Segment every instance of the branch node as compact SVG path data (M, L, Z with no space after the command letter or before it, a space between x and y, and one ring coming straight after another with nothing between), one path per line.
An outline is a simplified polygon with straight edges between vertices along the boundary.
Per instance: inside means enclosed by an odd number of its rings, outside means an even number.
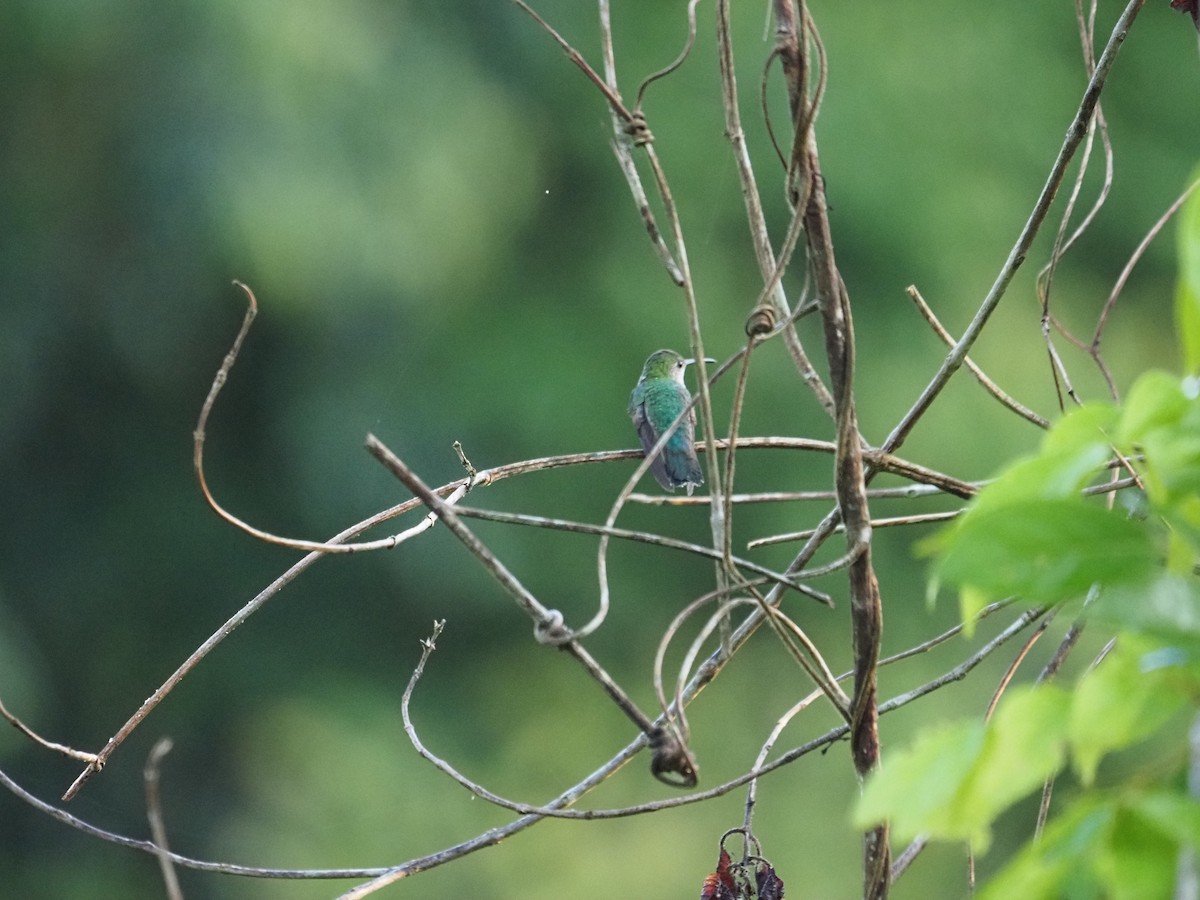
M648 126L644 114L639 110L635 110L623 124L623 133L629 137L635 147L644 147L654 141L654 137Z
M535 623L534 630L535 639L541 644L559 646L567 643L574 639L574 634L565 624L564 616L560 610L551 609L546 611L546 616Z
M455 439L452 446L460 462L468 476L468 492L474 486L478 473L474 466L466 455L460 442Z
M677 736L661 726L649 735L649 746L652 752L651 773L660 781L670 786L690 788L698 784L698 771L696 763L689 750Z
M778 311L773 305L764 302L755 307L747 318L745 325L745 333L751 338L768 336L776 329L778 322Z

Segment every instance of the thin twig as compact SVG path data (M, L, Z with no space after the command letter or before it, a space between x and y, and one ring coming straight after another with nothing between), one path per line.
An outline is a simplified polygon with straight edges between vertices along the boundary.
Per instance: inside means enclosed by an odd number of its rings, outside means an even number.
M870 524L872 529L944 522L960 516L963 510L951 510L943 512L884 518L872 518ZM747 543L747 549L755 549L765 546L810 539L815 533L815 528L802 531L776 535L755 539ZM838 525L834 531L844 531L844 525ZM812 577L812 571L806 569L804 573Z
M628 143L615 138L611 143L612 149L632 194L635 203L654 250L675 286L682 286L684 277L663 237L652 210Z
M158 849L157 854L167 896L171 900L183 900L183 896L170 852L160 799L160 770L162 761L172 748L173 744L169 737L163 737L156 742L149 753L143 772L146 797L147 815L154 843Z
M1200 179L1190 184L1156 221L1140 242L1121 271L1098 318L1091 342L1087 350L1108 384L1110 395L1115 401L1119 396L1112 375L1100 354L1102 336L1108 320L1133 270L1155 238L1191 195L1200 185Z
M992 695L984 714L985 721L989 721L993 715L996 707L1020 666L1034 646L1044 633L1053 617L1046 617L1026 640L1006 670Z
M614 134L611 146L631 192L654 250L675 286L682 286L684 278L665 241L650 206L646 192L632 154L628 123L622 120L615 110L610 110ZM600 34L606 84L615 93L619 94L612 35L611 16L608 0L599 0Z
M990 721L999 700L1029 652L1044 633L1053 616L1043 619L1033 633L1026 639L1014 660L1010 663L992 695L984 714L984 722ZM893 879L908 866L926 847L929 839L928 835L922 834L916 837L902 853L893 867ZM968 846L968 881L973 883L974 861L973 851Z
M543 814L526 816L448 848L389 867L330 869L274 869L200 860L172 852L168 855L175 864L197 870L264 878L317 879L379 878L376 888L457 859L472 852L496 845L545 818ZM647 813L705 801L720 796L844 737L849 726L840 725L771 761L729 781L705 791L616 810L562 810L557 816L581 819L610 818ZM880 707L881 715L894 711L962 678L1042 614L1044 610L1027 610L991 641L949 671L919 687L886 701ZM29 806L67 826L107 842L158 855L161 850L153 842L131 838L99 828L31 794L0 769L0 783ZM640 735L594 773L562 793L543 810L569 805L619 768L646 746L646 736ZM686 688L685 699L693 699L712 679L701 671ZM349 898L368 896L365 885L342 896ZM950 633L928 641L929 647L945 639ZM984 612L993 611L999 603Z
M461 516L514 525L551 529L583 534L606 535L613 538L635 541L677 550L716 560L722 559L722 554L709 547L653 533L540 516L502 512L459 506L457 512ZM807 571L786 576L759 564L736 557L732 557L733 564L765 579L788 586L828 606L833 606L828 595L799 582L798 578L818 577Z
M1085 627L1085 621L1081 616L1073 622L1060 642L1056 650L1039 675L1036 683L1041 684L1053 679L1078 641ZM1051 774L1044 782L1034 829L1035 840L1040 837L1048 820L1055 781L1055 777ZM1094 585L1089 591L1085 604L1092 602L1098 594L1098 588Z
M1062 392L1064 388L1076 403L1080 402L1062 359L1053 343L1052 328L1078 347L1084 346L1050 311L1051 288L1058 264L1067 251L1088 228L1106 201L1112 185L1114 155L1102 106L1097 104L1094 117L1090 123L1078 170L1062 216L1049 259L1036 278L1037 291L1042 312L1043 339L1046 343L1060 409L1065 408ZM1088 170L1096 132L1100 134L1105 162L1104 179L1095 201L1073 233L1064 242L1064 236ZM1096 0L1092 0L1088 15L1084 14L1081 0L1075 0L1074 5L1086 75L1090 77L1095 71L1094 33L1097 7ZM1108 378L1109 392L1115 392L1115 384ZM1107 373L1100 362L1102 372Z
M624 104L617 90L611 86L592 68L578 51L542 17L522 0L511 1L534 20L559 46L567 56L601 92L607 100L612 111L628 125L634 123L636 116Z
M1041 428L1046 429L1050 427L1049 421L1021 404L1005 392L980 369L968 356L964 356L963 364L976 378L979 383L996 399L1004 406ZM948 346L954 347L954 339L941 323L926 302L915 285L911 285L905 290L938 337Z
M317 542L279 536L253 526L222 507L215 498L206 481L203 459L207 423L216 401L240 352L242 345L257 314L257 301L251 289L240 281L233 281L234 285L241 289L247 298L248 306L240 329L215 376L198 418L194 434L193 460L196 476L206 502L224 520L245 533L265 542L306 552L337 553L351 553L392 548L431 527L436 520L428 516L424 522L400 534L374 541L361 543L339 542L336 538L329 542ZM451 493L461 488L457 485L446 492Z
M759 753L755 759L753 768L757 770L762 768L768 756L785 728L796 716L810 705L821 694L814 692L795 704L781 716L777 720L760 749ZM753 815L757 800L759 778L755 777L749 782L744 809L743 827L748 831L751 827Z
M725 598L735 591L740 591L743 586L738 584L720 587L692 601L672 619L658 643L653 665L652 681L659 704L660 712L664 719L675 718L686 741L690 738L690 727L688 723L683 692L695 661L705 640L711 635L714 629L725 626L733 609L740 605L753 605L754 601L746 597ZM667 700L664 685L663 670L666 651L684 622L696 611L712 602L718 602L718 608L691 644L679 666L679 674L675 681L673 707Z
M80 750L42 738L5 707L2 701L0 701L0 715L25 736L44 748L90 765L96 764L97 760L96 754Z
M680 676L677 682L674 710L682 710L684 706L683 692L696 658L703 644L726 619L729 610L740 603L755 603L768 620L784 647L843 717L849 720L849 701L819 650L798 625L782 613L777 606L768 604L754 586L743 585L754 599L735 600L722 604L694 639L680 666ZM693 601L676 615L661 638L656 652L654 669L656 690L664 713L669 713L661 686L661 672L664 658L670 643L683 624L702 607L725 596L729 589L711 592Z
M157 857L165 855L176 865L195 870L257 878L290 879L335 879L373 877L388 871L382 867L335 869L278 869L196 859L173 852L165 852L152 841L134 838L100 828L62 809L44 801L26 790L5 772L0 769L0 784L29 806L53 819L90 837L143 852Z
M730 495L732 502L739 505L769 503L818 501L836 501L836 492L831 489L803 491L768 491ZM897 487L867 489L870 499L910 499L943 495L946 491L929 484L913 484ZM646 505L707 505L712 499L706 496L678 497L661 494L642 494L636 492L630 495L630 501ZM978 490L984 483L967 483L972 490Z
M1122 45L1146 0L1130 0L1118 19L1086 89L1058 154L1032 211L992 286L971 322L920 396L889 435L883 446L886 451L893 452L901 445L956 371L961 367L966 356L999 303L1016 273L1024 261L1063 180L1067 167L1086 133L1107 78Z
M696 6L700 0L689 0L687 11L687 34L684 46L674 61L662 69L647 76L639 87L636 96L635 109L641 111L646 91L652 83L666 77L674 72L686 61L694 46L696 35Z
M740 117L731 33L729 0L717 0L717 41L721 75L726 138L730 141L741 184L748 225L764 287L778 318L788 320L792 315L781 281L803 225L799 209L794 210L789 227L789 237L778 260L773 252L761 199ZM783 331L786 346L804 382L810 387L821 406L832 416L834 408L833 398L810 359L796 330L789 326ZM762 308L762 297L755 304L755 310Z
M720 498L723 506L724 540L721 549L726 572L733 578L733 557L732 546L734 505L732 500L737 458L736 445L744 404L745 394L749 379L750 363L755 339L751 336L743 355L731 405L730 419L728 429L728 437L729 445L726 452L723 488Z
M98 754L89 757L88 765L63 795L63 800L70 801L93 775L102 769L111 755L142 721L153 711L190 671L238 627L315 562L328 555L327 548L348 540L380 524L419 506L420 501L410 500L376 514L351 526L320 545L322 549L311 552L296 562L227 620L186 659L141 705L134 713L108 741ZM425 530L433 522L425 520L419 524L388 539L397 543ZM456 500L466 488L466 481L461 481L450 486L449 497Z
M1098 103L1084 143L1080 164L1066 202L1049 260L1037 275L1036 284L1043 315L1048 317L1052 285L1057 266L1064 255L1087 230L1107 200L1113 182L1114 156L1102 105ZM1105 165L1105 172L1102 184L1093 205L1069 237L1066 233L1087 173L1094 139L1097 132L1101 136ZM1084 14L1080 0L1075 0L1074 6L1086 78L1091 77L1096 69L1094 36L1097 7L1096 0L1092 0L1088 16Z
M1032 623L1043 617L1048 610L1044 607L1034 607L1024 613L987 645L984 649L994 650ZM890 878L893 883L901 876L924 849L928 842L928 837L920 835L910 843L908 847L898 855L890 873ZM981 659L977 652L968 662L974 662L966 671L961 664L946 675L915 690L922 695L932 685L940 682L939 687L949 682L942 679L961 680ZM881 714L887 711L888 705L901 699L910 702L916 698L909 692L880 706Z
M696 766L685 746L674 740L647 717L617 683L583 647L565 625L561 611L546 608L464 523L452 506L444 501L413 471L373 435L368 435L366 444L369 451L410 490L437 515L442 522L479 561L534 622L534 635L539 642L557 646L576 659L629 719L647 736L655 753L651 763L651 771L660 781L677 786L690 787L696 783Z

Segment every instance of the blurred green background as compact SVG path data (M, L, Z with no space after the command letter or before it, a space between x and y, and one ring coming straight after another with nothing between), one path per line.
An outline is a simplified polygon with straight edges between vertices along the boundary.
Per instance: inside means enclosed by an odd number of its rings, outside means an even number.
M194 419L243 313L233 277L255 288L262 311L208 428L209 481L235 513L273 532L320 540L406 495L360 448L372 430L436 485L461 475L449 444L459 439L480 468L535 456L632 446L625 401L647 353L687 345L684 305L653 256L609 148L609 117L598 94L526 15L504 2L9 0L0 6L0 607L0 697L50 739L96 750L188 653L297 557L227 527L204 506L190 470ZM259 866L323 868L393 864L467 839L512 818L454 786L415 756L400 728L399 699L434 617L449 621L413 705L426 744L499 793L536 804L592 771L631 736L628 724L566 658L532 643L528 622L451 536L438 529L394 552L321 561L216 650L122 748L69 809L103 828L145 836L140 769L159 735L175 738L161 785L172 847L185 854ZM862 431L881 442L945 354L903 294L915 282L953 331L962 328L993 279L1044 180L1085 82L1070 3L812 3L830 58L830 83L818 128L840 264L855 305ZM1125 259L1185 183L1200 154L1200 79L1191 24L1159 1L1142 13L1104 94L1117 158L1111 201L1058 273L1054 309L1087 337ZM391 888L384 896L562 897L693 896L715 862L719 834L741 822L741 792L717 801L647 817L592 823L546 822L505 843ZM757 283L720 107L710 4L701 4L698 45L685 67L650 90L644 106L684 219L709 353L722 358L737 348ZM844 819L856 782L842 746L765 780L755 825L792 898L854 895L859 841ZM0 801L0 880L8 897L161 897L154 859L82 836L6 795ZM711 583L711 567L643 546L616 545L609 556L615 609L589 646L647 709L654 645L674 613ZM774 720L809 687L765 633L693 707L703 786L747 768ZM965 478L980 478L1039 437L960 375L902 453ZM1121 388L1148 365L1173 366L1171 234L1152 245L1108 323L1103 352ZM1056 407L1032 281L1049 248L1050 226L974 355L1010 392L1048 416ZM477 530L543 600L581 623L596 603L594 540L480 524ZM632 463L542 473L475 493L479 505L601 521ZM877 535L888 653L911 645L954 621L952 600L927 610L914 530ZM830 427L776 343L756 356L744 432L830 437ZM685 3L616 4L616 52L625 95L679 52ZM757 112L766 4L734 4L744 114L771 223L782 235L784 191ZM883 722L885 751L930 718L980 712L1011 652L966 682ZM773 451L739 457L744 489L818 489L828 484L829 460ZM267 882L180 871L188 898L326 898L348 882ZM1 730L3 768L44 799L57 798L79 769ZM962 848L932 848L896 890L898 897L959 896L965 891ZM849 662L847 610L840 578L825 580L839 608L794 607L839 671ZM758 507L738 513L735 543L815 523L824 505ZM598 65L594 7L548 0L535 6ZM961 639L882 676L886 697L948 669L973 646ZM629 508L620 522L703 541L704 509ZM639 759L587 802L606 807L667 795ZM1080 396L1101 399L1104 385L1084 356L1061 343ZM814 710L785 731L780 749L804 742L834 721ZM1027 808L982 862L984 875L1029 831ZM946 506L878 503L877 516ZM1122 4L1104 0L1101 44ZM793 550L777 546L755 557L782 566ZM714 389L719 415L727 413L732 384ZM801 327L812 348L822 345L811 320Z

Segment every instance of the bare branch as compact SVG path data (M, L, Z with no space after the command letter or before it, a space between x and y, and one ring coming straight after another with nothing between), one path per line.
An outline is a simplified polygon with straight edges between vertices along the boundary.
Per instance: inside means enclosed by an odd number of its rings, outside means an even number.
M1122 45L1146 0L1131 0L1117 21L1089 82L1057 157L1031 213L991 288L965 331L923 392L883 444L883 450L894 451L902 444L913 428L961 365L1022 264L1046 216L1065 175L1066 169L1085 135L1106 80Z
M298 561L242 607L190 655L142 704L129 719L108 741L99 753L89 760L88 765L62 797L68 802L78 793L93 774L101 770L111 755L132 732L162 701L187 674L219 644L268 601L317 561L326 555L324 551L310 553ZM380 513L350 527L334 537L333 542L347 540L378 524L395 516L401 508L410 509L419 504L414 500Z
M371 878L378 880L350 892L344 897L364 897L379 887L442 864L479 849L495 845L541 820L544 815L528 815L495 829L491 829L458 845L390 867L331 869L273 869L199 860L172 852L167 854L174 864L198 870L265 878L317 879ZM649 812L702 802L722 795L844 737L849 727L842 724L769 762L709 790L667 800L654 801L631 808L611 810L569 810L565 808L620 767L647 745L644 733L619 752L604 767L562 793L543 809L553 810L556 817L587 819L616 817ZM988 643L951 670L924 685L881 704L880 714L889 713L964 677L990 655L1044 613L1040 608L1025 612ZM100 829L32 795L0 769L0 784L33 808L70 827L96 838L159 856L162 851L155 844ZM927 650L958 632L958 627L928 642L881 663L891 662ZM711 680L711 673L700 671L685 690L685 699L693 699ZM996 603L979 614L981 618L1004 605Z
M684 276L665 241L652 211L632 154L628 123L624 122L616 112L611 111L615 139L610 144L629 187L655 252L675 285L683 286ZM618 90L610 11L608 0L599 0L600 32L605 75L605 82L614 93Z
M194 466L196 475L206 502L223 519L245 533L265 542L307 552L336 553L351 553L371 550L390 549L432 526L435 520L430 517L420 525L401 533L381 540L363 543L329 542L316 542L278 536L251 525L223 508L211 493L204 474L203 455L207 422L219 393L226 382L230 371L236 360L249 329L257 314L257 301L251 289L241 282L233 281L247 296L248 306L241 328L214 379L202 408L194 433ZM441 488L450 494L459 487Z
M696 6L700 0L689 0L687 11L687 35L684 46L676 59L662 69L647 76L639 87L636 97L635 109L641 110L646 91L652 83L666 77L678 69L686 61L694 46L696 35Z
M803 222L798 207L793 213L783 251L777 261L772 249L760 195L741 122L730 30L730 12L728 0L718 0L717 41L721 75L726 136L731 144L740 182L755 255L764 284L763 294L756 303L747 327L752 336L761 334L772 327L774 320L788 321L793 314L782 287L781 280L803 227ZM833 399L807 354L795 329L789 326L783 330L786 346L803 380L813 391L819 403L832 417L834 408ZM767 295L775 315L761 321Z
M417 475L372 435L368 435L367 448L378 459L439 517L446 526L472 553L533 620L535 637L540 643L556 645L575 658L635 725L646 734L654 753L650 770L664 783L686 787L694 786L697 777L695 764L685 746L649 719L636 705L628 695L579 643L565 625L560 611L547 609L464 524L452 507L440 498Z
M1119 395L1114 381L1100 354L1101 340L1109 318L1134 268L1150 245L1165 226L1191 195L1200 185L1199 179L1188 186L1151 227L1134 251L1120 273L1098 318L1091 342L1087 349L1089 354L1100 370L1109 387L1110 396L1116 399Z
M850 299L837 267L821 168L812 126L816 113L816 102L808 97L808 73L813 62L809 49L816 47L819 66L825 65L816 31L802 0L796 9L790 0L777 0L775 51L782 64L789 94L793 133L792 155L788 169L789 194L797 213L803 216L811 275L822 318L836 417L835 487L851 559L848 571L855 675L850 724L851 754L860 779L876 768L880 757L876 678L882 632L882 602L872 560L870 518L866 486L867 478L858 426L854 397L855 347ZM863 848L864 896L871 899L887 897L890 863L887 822L875 826L865 835Z
M1050 425L1049 421L1021 404L1006 393L979 368L968 356L964 356L963 364L976 378L979 383L996 399L1003 405L1040 428L1048 429ZM954 347L954 339L941 323L926 302L915 285L910 285L905 291L939 338L948 346Z
M78 750L43 738L26 725L5 707L2 701L0 701L0 715L25 736L44 748L90 765L98 764L96 754Z
M381 867L340 869L277 869L195 859L173 852L166 852L152 841L133 838L100 828L42 800L24 789L4 771L0 769L0 783L15 796L33 808L53 819L88 836L110 843L141 851L157 857L166 856L176 865L199 871L259 878L302 879L332 879L373 877L387 871Z
M493 511L459 506L457 512L462 516L509 524L552 529L578 533L601 535L620 539L636 541L678 550L720 561L722 554L712 548L652 533L546 517ZM765 579L790 587L828 606L833 606L828 595L799 582L798 578L817 577L806 571L785 576L759 564L733 556L734 564ZM574 633L579 635L583 628Z
M944 522L957 517L961 514L961 510L953 510L944 512L924 514L913 514L905 516L885 518L872 518L870 524L872 529ZM756 539L747 543L747 549L754 549L777 544L810 539L816 532L815 528L802 531L782 534ZM813 578L813 571L805 569L805 574ZM835 530L844 532L844 525L838 525Z
M573 64L577 66L605 97L612 111L628 126L634 124L637 117L626 108L615 86L610 86L587 62L580 53L545 20L522 0L512 0L519 8L533 19L559 46Z

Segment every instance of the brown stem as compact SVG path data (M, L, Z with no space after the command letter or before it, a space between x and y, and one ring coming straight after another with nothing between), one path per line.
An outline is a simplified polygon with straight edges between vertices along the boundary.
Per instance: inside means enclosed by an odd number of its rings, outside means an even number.
M803 215L809 253L810 269L823 322L831 391L835 400L837 435L835 487L852 559L848 570L851 604L854 681L850 728L851 751L856 770L862 779L877 767L880 757L876 679L882 632L882 602L872 562L870 515L866 490L866 477L854 399L855 346L849 297L837 268L818 153L812 128L813 112L807 96L809 25L804 5L779 0L775 5L777 17L776 48L787 80L795 140L789 175L791 194ZM882 898L888 895L890 860L887 823L882 823L864 835L864 898Z

